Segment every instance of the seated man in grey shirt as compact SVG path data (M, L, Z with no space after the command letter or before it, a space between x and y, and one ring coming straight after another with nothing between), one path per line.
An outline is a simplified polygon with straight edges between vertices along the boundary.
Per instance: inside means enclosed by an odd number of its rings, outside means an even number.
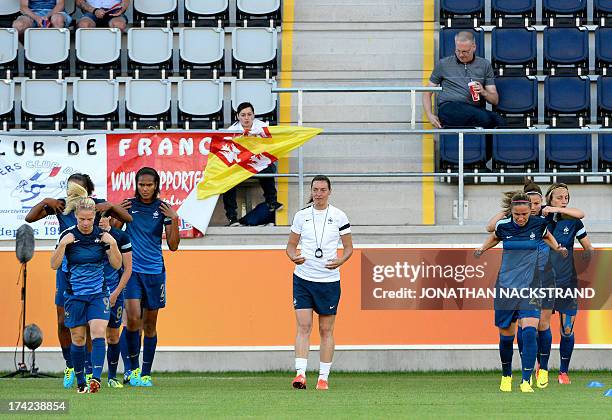
M423 104L425 113L429 121L435 128L450 127L474 127L493 128L505 125L502 117L495 113L485 109L486 102L496 105L499 99L494 80L494 73L491 65L486 59L475 56L476 46L474 35L470 32L459 32L455 37L455 55L440 59L430 77L429 86L435 87L442 86L442 91L437 96L437 117L432 110L432 92L423 92Z

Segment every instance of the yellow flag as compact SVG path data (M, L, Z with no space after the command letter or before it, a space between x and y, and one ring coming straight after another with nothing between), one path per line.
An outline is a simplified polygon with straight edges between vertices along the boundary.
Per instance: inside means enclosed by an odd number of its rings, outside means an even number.
M292 150L302 145L312 138L321 133L323 129L302 127L282 126L264 127L264 131L257 136L245 136L238 134L224 133L213 137L210 146L210 151L202 182L197 185L197 197L199 201L214 195L222 194L270 165L280 157L285 156Z

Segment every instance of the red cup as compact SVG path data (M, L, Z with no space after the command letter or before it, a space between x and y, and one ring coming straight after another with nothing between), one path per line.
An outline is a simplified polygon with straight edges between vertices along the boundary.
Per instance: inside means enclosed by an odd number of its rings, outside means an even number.
M472 99L474 102L478 102L480 100L480 96L478 92L475 91L475 87L477 82L472 81L468 83L468 85Z

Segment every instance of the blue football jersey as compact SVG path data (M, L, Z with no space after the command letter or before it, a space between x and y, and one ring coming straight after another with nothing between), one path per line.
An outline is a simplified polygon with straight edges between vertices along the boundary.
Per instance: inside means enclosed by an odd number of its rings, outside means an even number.
M106 282L110 291L114 291L118 286L121 276L123 273L123 267L117 270L113 268L107 258L104 267L104 274ZM109 233L110 233L117 242L117 246L122 254L132 251L130 240L128 235L125 231L112 227Z
M61 233L58 242L68 233L72 233L75 238L74 242L66 246L65 256L68 263L67 293L77 295L89 295L99 293L107 292L107 288L104 276L104 265L107 260L106 250L110 247L100 239L104 232L98 226L94 226L93 231L89 234L84 234L74 225Z
M161 245L164 226L172 223L171 219L164 216L160 209L162 201L157 199L151 203L144 203L134 198L130 199L132 205L129 211L133 219L133 222L127 224L126 230L128 234L132 245L133 265L133 271L146 274L158 274L164 271L164 265Z
M561 287L575 284L576 280L576 274L574 264L573 255L574 243L575 239L581 239L587 236L586 230L581 220L572 218L562 218L557 220L552 231L553 235L559 244L563 246L568 250L568 254L567 258L563 258L560 254L555 253L551 253L551 260L555 274L556 284Z

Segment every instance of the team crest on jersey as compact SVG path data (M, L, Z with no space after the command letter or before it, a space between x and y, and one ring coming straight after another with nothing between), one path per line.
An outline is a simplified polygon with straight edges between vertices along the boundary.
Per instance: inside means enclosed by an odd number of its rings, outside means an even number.
M531 232L530 236L530 240L534 240L536 236L534 233L535 232Z
M328 224L332 224L333 223L333 219L334 218L330 217L328 219Z
M156 210L153 214L153 218L158 218L159 216L159 212Z
M569 229L567 226L563 229L563 233L566 235L570 234L569 233Z

